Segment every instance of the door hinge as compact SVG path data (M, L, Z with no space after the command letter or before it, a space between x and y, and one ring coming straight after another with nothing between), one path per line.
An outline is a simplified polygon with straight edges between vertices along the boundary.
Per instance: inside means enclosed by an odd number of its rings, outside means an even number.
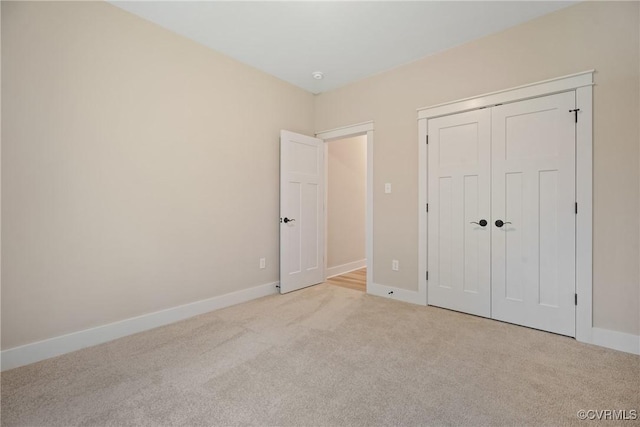
M428 282L428 270L426 273L426 279Z
M574 294L575 298L574 300L575 302L576 307L577 305L577 293Z
M429 141L429 137L427 134L426 136L426 143L427 145Z
M427 202L426 207L426 212L430 211L429 210L429 207Z
M575 123L579 122L578 121L578 112L581 110L578 108L574 109L568 111L570 112L573 112L575 115Z
M578 205L576 201L575 206L575 214L578 214Z

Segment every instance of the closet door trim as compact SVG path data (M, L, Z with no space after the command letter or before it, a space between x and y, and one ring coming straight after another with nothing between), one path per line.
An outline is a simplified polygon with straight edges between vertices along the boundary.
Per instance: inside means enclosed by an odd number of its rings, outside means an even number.
M593 86L593 75L596 70L589 70L583 72L528 84L516 87L454 101L417 109L418 119L429 119L452 114L513 102L564 92L580 88L589 87Z

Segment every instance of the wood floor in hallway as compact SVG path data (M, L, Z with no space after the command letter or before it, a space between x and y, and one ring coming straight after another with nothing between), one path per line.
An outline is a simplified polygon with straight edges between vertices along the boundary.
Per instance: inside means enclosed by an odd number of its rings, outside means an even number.
M366 268L361 268L363 269L356 270L346 273L342 275L332 277L327 279L326 283L328 284L342 287L356 290L366 292Z

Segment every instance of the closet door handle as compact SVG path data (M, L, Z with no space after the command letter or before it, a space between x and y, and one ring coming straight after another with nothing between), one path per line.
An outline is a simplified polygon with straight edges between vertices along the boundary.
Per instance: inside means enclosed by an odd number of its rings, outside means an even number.
M504 222L500 219L495 221L495 225L499 228L503 227L503 225L507 224L511 224L511 222Z
M476 224L482 227L484 227L489 223L484 219L482 219L478 222L470 222L470 224Z

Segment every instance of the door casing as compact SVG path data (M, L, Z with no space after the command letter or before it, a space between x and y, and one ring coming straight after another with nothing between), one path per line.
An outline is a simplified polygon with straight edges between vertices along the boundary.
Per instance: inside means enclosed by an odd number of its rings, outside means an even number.
M419 260L418 279L418 303L428 305L427 284L427 245L428 239L427 226L428 222L427 163L428 149L427 121L434 118L457 113L569 91L575 91L577 112L576 135L576 198L578 209L576 220L576 290L578 301L576 308L576 340L584 342L593 342L592 309L592 269L593 249L592 245L593 201L593 132L592 122L593 100L593 70L582 72L500 91L429 107L418 109L418 124L419 170L418 183L419 193L418 216L419 220L418 249Z

